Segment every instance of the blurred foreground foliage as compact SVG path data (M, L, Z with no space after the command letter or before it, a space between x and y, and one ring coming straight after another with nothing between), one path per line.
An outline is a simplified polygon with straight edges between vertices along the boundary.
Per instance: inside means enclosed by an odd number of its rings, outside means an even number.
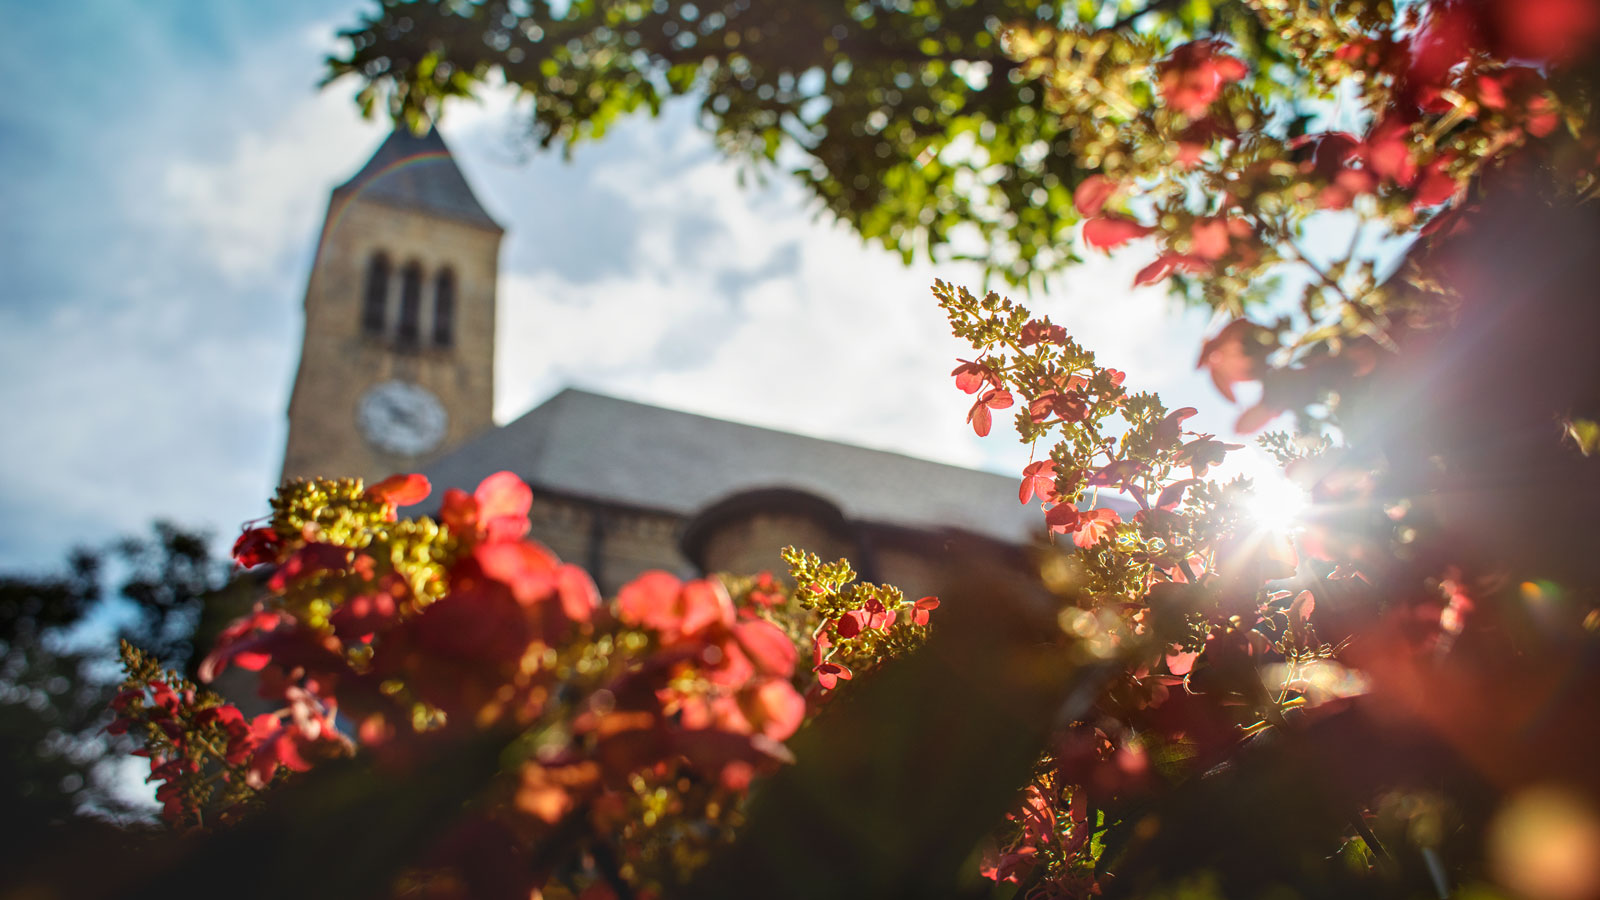
M1600 707L1600 581L1593 564L1600 483L1590 434L1600 417L1597 171L1600 147L1590 123L1600 3L1482 0L1187 3L1005 7L907 2L822 5L622 3L387 2L350 34L351 54L333 63L403 118L433 117L498 71L533 97L536 139L568 142L671 93L698 93L729 151L775 159L787 140L817 163L801 175L847 221L913 255L940 245L939 214L979 228L990 266L1019 279L1069 255L1060 225L1080 217L1084 246L1152 253L1137 284L1171 283L1231 318L1200 349L1200 363L1226 398L1259 383L1237 427L1248 433L1289 412L1307 433L1267 439L1310 508L1288 523L1244 481L1219 482L1211 470L1238 446L1186 428L1193 407L1166 408L1049 320L1006 298L939 283L934 294L973 354L952 371L979 436L1007 409L1036 458L1021 472L1020 501L1039 503L1041 530L1071 538L1024 553L950 532L916 536L945 586L938 601L855 581L849 564L789 553L793 581L648 574L603 599L584 573L524 538L532 492L508 472L444 497L437 518L398 518L428 493L425 478L292 483L234 549L241 565L264 566L262 605L226 629L199 674L256 669L275 710L253 717L130 651L114 729L140 734L179 836L94 849L117 862L115 884L80 876L90 893L389 896L1174 897L1513 897L1576 900L1600 896ZM1306 240L1330 216L1376 238L1328 255ZM936 199L948 151L951 206Z

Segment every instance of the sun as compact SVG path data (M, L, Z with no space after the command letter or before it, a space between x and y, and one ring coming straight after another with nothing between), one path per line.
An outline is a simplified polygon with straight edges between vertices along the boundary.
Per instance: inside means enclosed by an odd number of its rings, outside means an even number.
M1244 502L1244 508L1251 520L1263 529L1282 534L1291 533L1299 527L1311 505L1310 495L1305 489L1288 478L1281 469L1274 466L1261 468L1251 474L1252 487L1250 495Z

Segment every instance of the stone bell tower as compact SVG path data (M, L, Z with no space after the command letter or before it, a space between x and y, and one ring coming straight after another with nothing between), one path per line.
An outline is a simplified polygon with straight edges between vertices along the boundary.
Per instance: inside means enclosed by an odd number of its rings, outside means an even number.
M333 191L306 289L303 350L288 409L289 426L283 477L361 477L371 480L416 468L492 425L498 250L504 230L483 209L436 130L419 137L401 127L391 134L356 175Z

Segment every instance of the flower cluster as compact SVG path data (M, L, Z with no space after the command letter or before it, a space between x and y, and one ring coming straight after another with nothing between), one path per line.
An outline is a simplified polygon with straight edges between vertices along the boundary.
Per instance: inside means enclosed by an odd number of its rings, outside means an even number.
M126 677L111 705L116 717L106 729L113 734L132 734L141 738L144 746L135 753L150 759L149 781L161 782L155 793L165 819L180 830L229 821L237 816L280 772L309 770L312 760L347 754L352 745L335 727L330 714L316 706L304 692L293 692L288 708L246 719L239 709L172 671L163 671L155 660L123 641L120 653Z
M1022 442L1047 449L1020 472L1019 501L1039 503L1047 530L1072 537L1075 553L1046 559L1043 579L1061 598L1060 624L1086 657L1119 664L1088 711L1054 729L1032 779L986 854L982 872L1034 896L1089 897L1119 877L1143 879L1157 818L1144 813L1242 755L1250 738L1266 731L1299 736L1355 705L1437 720L1442 714L1421 698L1437 691L1459 697L1458 673L1514 653L1503 646L1505 574L1449 538L1448 499L1432 494L1428 478L1386 471L1384 461L1325 439L1262 439L1308 496L1313 512L1286 530L1262 524L1250 483L1207 478L1235 445L1184 428L1194 408L1166 409L1155 396L1128 392L1121 371L1102 367L1059 326L992 292L983 298L941 282L933 289L956 334L975 350L952 371L958 389L976 398L967 420L981 436L991 432L993 410L1012 408ZM1600 144L1585 127L1588 93L1563 70L1600 38L1600 5L1476 2L1308 4L1258 0L1246 4L1298 71L1255 71L1223 36L1172 43L1158 30L1017 27L1008 48L1063 123L1066 148L1091 170L1075 187L1084 245L1105 251L1148 240L1156 254L1135 276L1136 285L1168 282L1231 319L1201 346L1198 363L1229 402L1240 384L1261 382L1262 398L1235 425L1248 433L1292 409L1304 424L1340 423L1340 398L1378 374L1394 379L1418 334L1447 329L1458 308L1426 253L1413 253L1406 281L1378 277L1383 242L1443 240L1472 227L1473 204L1502 170L1546 165L1572 197L1591 188ZM1392 793L1347 797L1344 847L1367 864L1385 852L1374 830ZM1356 234L1343 257L1320 258L1305 246L1308 224L1338 218ZM1248 317L1290 272L1304 286L1298 309L1264 324ZM1308 115L1293 103L1338 95L1346 118ZM1491 732L1494 714L1464 702L1451 713ZM1100 491L1121 493L1134 508L1130 518L1098 503ZM1587 420L1569 416L1567 430L1581 450ZM1347 128L1306 129L1313 119Z
M114 729L143 735L169 820L186 827L228 820L280 773L305 771L321 759L363 751L404 766L421 740L465 732L521 733L493 802L476 805L404 883L441 889L481 862L481 841L501 848L504 871L518 874L505 889L655 890L686 877L735 826L751 780L790 759L784 745L822 697L850 672L914 646L926 631L932 598L908 605L894 588L852 584L848 566L786 550L801 588L796 594L770 575L682 580L663 571L645 572L604 603L589 576L526 537L532 492L510 472L487 477L473 493L446 491L437 518L399 519L396 508L425 500L430 487L420 475L397 476L367 487L355 480L292 482L279 491L269 523L245 531L234 548L238 562L264 571L265 600L225 630L199 668L206 681L233 667L258 673L262 699L279 710L247 721L238 708L165 672L131 647L124 650L129 676ZM809 672L796 664L807 646L819 655Z
M911 602L895 587L855 581L856 576L846 559L825 564L815 555L787 546L781 553L797 586L795 597L797 604L817 621L806 636L811 643L817 695L834 690L840 681L852 680L857 671L863 671L917 647L925 639L932 612L941 605L937 597L927 596Z
M1571 183L1576 192L1593 176L1600 140L1586 128L1588 92L1560 70L1600 38L1595 10L1589 3L1445 2L1410 4L1355 2L1308 5L1287 0L1250 0L1249 6L1279 55L1296 63L1253 72L1224 37L1205 37L1178 44L1127 29L1020 27L1008 31L1008 52L1045 91L1046 105L1064 126L1061 150L1080 160L1087 172L1073 194L1085 246L1105 252L1144 238L1155 244L1157 254L1136 274L1134 285L1156 284L1178 275L1177 289L1239 320L1201 360L1222 384L1261 380L1265 395L1239 422L1240 431L1255 431L1280 413L1338 399L1351 382L1369 374L1400 332L1449 319L1451 297L1434 289L1398 289L1377 274L1393 243L1456 227L1474 199L1468 187L1516 154L1588 163ZM1267 301L1280 281L1303 285L1298 310L1270 325L1251 323L1242 316ZM1341 255L1308 243L1308 225L1338 220L1353 235ZM1314 105L1338 97L1338 115L1324 115Z

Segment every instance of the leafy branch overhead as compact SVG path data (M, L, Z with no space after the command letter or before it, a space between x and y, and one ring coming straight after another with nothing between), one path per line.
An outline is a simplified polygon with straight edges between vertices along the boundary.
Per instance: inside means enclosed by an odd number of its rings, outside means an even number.
M1068 230L1080 219L1072 204L1073 189L1098 163L1077 158L1065 141L1064 125L1005 43L1007 29L1021 25L1100 24L1134 20L1173 41L1201 33L1222 33L1268 62L1284 58L1257 18L1238 4L1156 2L1142 18L1132 3L1043 3L1020 0L986 3L735 0L731 2L481 2L384 0L343 33L350 49L330 59L329 79L353 76L364 82L359 99L368 115L381 108L415 127L442 114L448 102L473 97L500 78L522 91L530 109L529 138L542 147L599 138L623 116L645 110L657 115L666 99L685 95L698 101L701 121L731 156L789 167L820 203L863 235L910 260L971 257L1011 283L1030 281L1075 260Z

